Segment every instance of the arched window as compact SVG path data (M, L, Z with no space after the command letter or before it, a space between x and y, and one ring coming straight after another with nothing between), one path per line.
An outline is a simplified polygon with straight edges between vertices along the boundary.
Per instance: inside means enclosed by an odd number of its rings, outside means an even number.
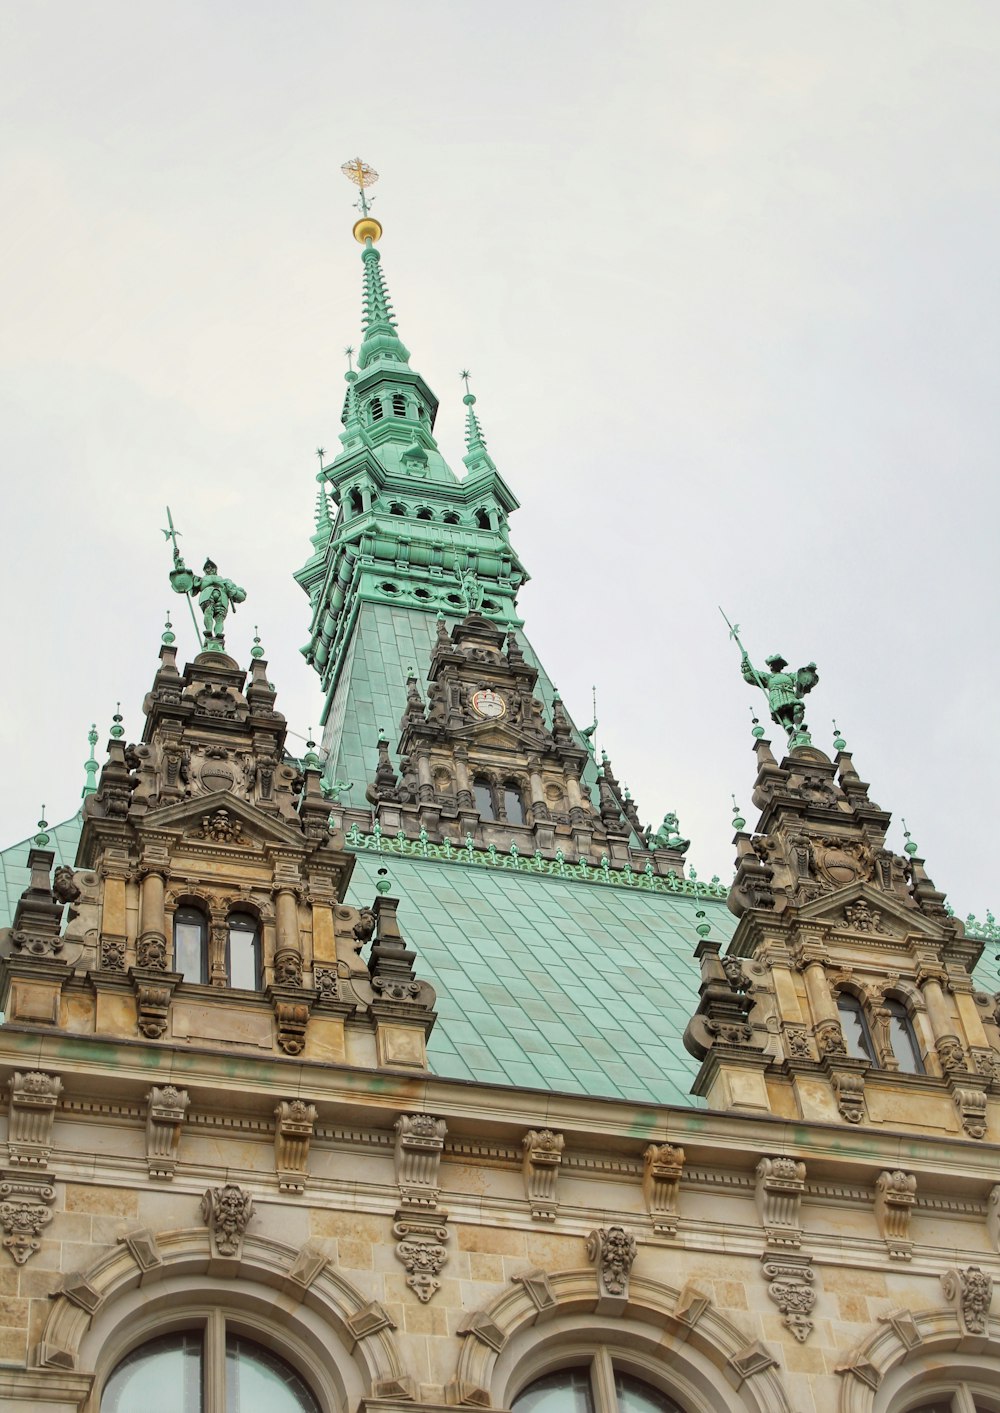
M601 1348L590 1365L554 1371L533 1382L516 1397L511 1406L514 1413L686 1413L681 1405L658 1388L615 1365L606 1351Z
M230 987L249 990L259 990L261 986L260 930L258 920L250 913L234 912L229 915L227 922L227 946L226 969Z
M837 1007L848 1055L854 1058L866 1060L873 1064L877 1063L873 1043L861 1001L856 997L846 992L840 992L837 998Z
M448 511L443 514L442 519L445 524L454 525L460 523L458 514L453 511Z
M206 1413L237 1413L241 1410L267 1409L268 1413L321 1413L320 1405L299 1373L280 1356L241 1334L225 1329L221 1320L205 1328L171 1333L144 1343L119 1362L106 1382L100 1405L101 1413Z
M475 512L475 519L477 527L484 530L488 530L492 528L489 515L485 509L480 509Z
M491 784L483 777L476 777L473 783L473 789L476 807L482 819L490 821L495 820L495 811Z
M405 505L394 501L390 506L390 514L395 515L403 516L407 513Z
M173 921L173 937L174 947L173 970L182 974L183 981L208 984L208 924L206 915L198 906L184 905L176 910Z
M350 491L349 496L349 502L351 514L356 516L362 514L364 510L363 498L360 491L355 488Z
M891 1048L898 1062L900 1072L908 1074L925 1074L925 1069L915 1031L906 1006L898 999L890 998L884 1003L889 1015L889 1036Z
M522 793L514 782L506 782L504 786L504 806L506 818L509 823L516 825L522 825L525 819Z
M384 415L384 411L380 399L376 398L372 398L369 403L369 409L372 422L381 420Z
M426 507L421 507L417 512L416 518L420 520L430 520L433 518L432 511Z
M403 417L406 415L406 400L404 395L400 393L396 393L392 395L392 405L394 416Z

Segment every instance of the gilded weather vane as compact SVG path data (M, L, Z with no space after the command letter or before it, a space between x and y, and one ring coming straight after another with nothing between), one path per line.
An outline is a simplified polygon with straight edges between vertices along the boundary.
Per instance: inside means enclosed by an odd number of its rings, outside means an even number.
M372 167L361 159L356 157L344 163L341 168L343 174L359 188L359 200L354 204L361 212L361 218L355 224L353 230L356 239L364 245L369 239L374 244L382 236L382 226L370 213L370 208L375 198L369 200L366 195L366 190L378 181L379 175Z

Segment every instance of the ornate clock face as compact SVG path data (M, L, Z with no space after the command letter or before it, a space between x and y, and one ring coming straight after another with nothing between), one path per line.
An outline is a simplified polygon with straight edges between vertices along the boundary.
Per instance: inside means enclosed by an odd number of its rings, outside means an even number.
M491 689L480 689L473 693L471 699L471 704L475 712L486 719L498 719L505 715L507 709L506 704L502 696Z

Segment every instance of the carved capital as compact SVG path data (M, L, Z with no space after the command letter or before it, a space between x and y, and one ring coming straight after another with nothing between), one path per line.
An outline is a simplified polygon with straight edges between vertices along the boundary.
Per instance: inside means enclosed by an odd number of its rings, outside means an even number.
M402 1212L392 1229L397 1238L396 1255L406 1270L406 1282L423 1304L430 1301L440 1285L438 1277L448 1258L446 1246L448 1231L442 1214L423 1217Z
M547 1129L528 1131L522 1142L523 1152L523 1174L526 1194L534 1220L553 1221L558 1207L557 1180L565 1141L564 1136Z

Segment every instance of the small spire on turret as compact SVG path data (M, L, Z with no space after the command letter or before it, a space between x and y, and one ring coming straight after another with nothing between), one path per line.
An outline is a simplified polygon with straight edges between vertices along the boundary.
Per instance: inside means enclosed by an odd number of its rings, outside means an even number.
M487 449L480 421L475 411L476 397L469 389L470 372L464 369L460 375L467 389L462 401L466 408L466 424L465 437L467 452L463 460L469 471L476 471L483 468L496 469Z
M122 725L123 717L120 712L120 701L116 703L116 711L112 719L112 725L110 729L110 736L116 740L120 739L124 734L124 729Z
M32 841L37 848L45 848L51 839L47 832L48 828L48 823L45 817L46 811L44 803L41 808L41 816L37 823L38 832L34 837Z
M906 841L904 845L904 852L911 858L918 853L918 845L912 838L904 817L900 822L902 822L904 837Z
M838 727L835 718L832 722L834 733L833 747L836 752L840 752L846 750L846 741L841 734Z
M258 625L254 624L254 633L253 646L250 651L250 656L255 660L264 657L265 652L261 644Z
M89 730L87 737L90 749L89 756L84 765L86 776L85 783L81 793L81 798L85 799L97 791L97 776L99 768L95 755L95 750L99 737L95 722Z

